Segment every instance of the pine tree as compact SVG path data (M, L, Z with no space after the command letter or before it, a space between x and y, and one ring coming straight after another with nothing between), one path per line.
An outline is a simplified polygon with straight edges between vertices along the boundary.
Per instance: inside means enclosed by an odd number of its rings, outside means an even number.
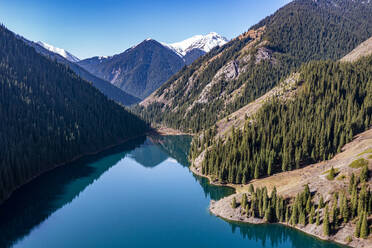
M368 166L369 165L365 164L362 169L360 176L361 183L362 182L366 182L368 179Z
M301 211L299 217L299 223L304 226L306 225L306 216L304 212L305 211Z
M270 206L266 209L265 214L265 221L270 223L271 221L272 223L272 208Z
M322 194L320 197L319 204L319 208L324 208L324 200Z
M237 204L236 199L234 196L231 203L231 207L235 209L236 207L237 209Z
M250 192L248 193L252 193L250 194L254 193L254 188L253 184L250 184L249 187L248 191Z
M319 226L320 224L320 208L318 208L316 218L316 225Z
M336 173L334 167L332 166L330 170L327 178L330 180L333 180L335 177Z
M365 239L366 238L368 237L368 230L369 232L368 228L367 217L366 211L365 213L364 211L361 223L360 232L360 237Z
M354 233L355 237L359 238L360 236L362 218L359 218L359 219L356 224L355 232Z
M350 194L352 193L353 188L355 181L355 177L354 173L352 173L350 178L349 183L348 189Z
M330 234L329 218L328 207L328 205L325 210L325 213L323 219L323 233L325 236L329 236Z
M298 222L298 212L297 205L295 204L292 205L292 210L291 221L292 225L296 225Z
M247 204L247 195L244 193L242 196L242 198L241 205L243 209L245 209Z
M347 223L349 219L350 212L347 199L345 195L343 198L342 207L342 217L344 222Z
M288 223L289 223L290 219L289 207L290 206L286 207L285 218L285 222Z

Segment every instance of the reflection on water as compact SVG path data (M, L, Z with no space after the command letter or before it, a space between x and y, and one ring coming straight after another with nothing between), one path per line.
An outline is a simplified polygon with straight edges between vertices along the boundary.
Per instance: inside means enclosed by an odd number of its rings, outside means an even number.
M226 222L210 214L207 209L210 199L217 200L234 193L234 189L226 187L219 187L208 184L207 179L193 175L188 169L187 155L191 138L187 136L158 136L138 139L100 154L56 169L43 175L19 190L0 209L0 247L11 247L14 243L18 247L46 247L43 242L47 240L54 245L48 247L191 247L197 244L204 247L277 247L313 247L332 248L338 245L320 241L292 229L277 225L252 225ZM80 206L88 207L96 205L94 214ZM81 217L90 223L90 225L75 219Z
M198 182L202 187L206 198L209 198L216 201L222 198L230 195L235 193L235 189L229 187L225 187L217 186L209 184L208 179L203 177L198 176L193 174L193 176Z
M306 247L317 248L342 247L346 247L338 244L318 240L295 229L278 224L260 224L256 225L252 224L227 221L231 228L232 233L238 233L245 239L254 240L260 243L262 247L280 247L286 244L290 243L291 247L298 248L302 248Z
M145 136L96 155L85 158L65 166L58 167L52 171L46 173L14 193L13 196L0 207L0 247L9 247L18 239L28 234L32 228L38 225L58 209L70 202L82 192L85 188L96 180L107 170L123 158L129 152L140 145L145 141ZM101 160L101 163L92 163Z

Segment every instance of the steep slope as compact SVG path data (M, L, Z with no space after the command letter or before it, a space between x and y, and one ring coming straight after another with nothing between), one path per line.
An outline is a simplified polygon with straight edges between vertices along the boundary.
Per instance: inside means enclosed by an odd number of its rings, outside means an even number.
M131 48L120 54L105 58L96 57L78 62L78 64L93 74L110 82L121 89L139 98L143 98L149 95L167 80L171 76L180 70L185 64L182 58L168 48L156 41L149 38L136 46Z
M27 45L3 26L0 26L0 118L2 122L0 129L0 202L5 200L15 189L42 173L48 170L86 154L93 153L126 140L143 134L148 128L147 124L127 111L123 107L108 99L88 82L82 79L64 65L52 61L36 52L33 48Z
M202 140L196 139L192 147L192 158L197 158L200 171L204 174L211 175L220 181L225 181L233 183L246 183L251 180L278 172L291 170L315 162L332 158L336 153L340 152L343 145L351 140L353 136L369 128L372 123L372 57L370 56L357 61L353 64L327 61L313 62L303 66L299 73L299 79L295 82L299 88L295 97L288 99L273 98L260 108L256 114L246 120L242 130L233 130L225 141L213 139L213 135L205 135ZM199 154L203 150L206 143L209 147L199 159Z
M55 47L51 45L41 41L38 41L37 44L50 51L51 52L58 54L69 61L74 63L80 61L80 59L79 59L75 56L63 49Z
M37 43L28 40L22 37L19 37L27 44L33 47L37 52L54 60L54 59L60 63L64 64L71 68L75 73L84 79L90 82L105 95L109 98L119 103L127 106L132 105L139 102L141 100L133 96L116 87L110 83L102 79L95 76L84 69L77 64L72 62L69 60L64 58L60 54L50 50L45 48Z
M353 62L357 60L361 57L370 55L371 53L372 55L372 37L362 43L351 52L342 58L341 61L346 62Z
M342 152L330 160L310 165L304 168L292 171L279 173L275 175L261 179L255 180L248 186L235 186L237 193L210 204L210 212L227 220L252 223L264 223L268 221L260 217L258 213L252 217L252 204L244 203L249 206L248 212L242 203L244 193L251 203L254 202L252 189L258 189L267 190L269 196L274 190L277 194L277 199L282 197L287 205L292 205L282 209L280 205L274 204L271 222L279 222L284 225L289 225L302 231L322 239L331 240L353 247L372 247L372 233L364 237L356 236L356 230L363 213L371 217L372 211L372 178L363 179L364 166L357 168L349 166L355 161L367 161L367 168L372 169L372 129L371 129L356 136L354 140L343 147ZM293 213L296 196L301 195L306 184L312 196L305 198L306 204L300 206L298 214L305 210L305 215L295 221L297 217ZM324 225L320 221L327 209L326 204L330 212L330 235L324 235ZM333 167L337 173L331 181L328 176ZM230 206L233 198L237 199L237 205L235 209ZM324 204L320 204L322 197ZM302 223L305 216L305 224Z
M212 126L219 120L251 102L261 96L294 71L303 63L311 60L322 59L339 59L372 35L372 3L364 1L337 1L337 5L332 0L297 0L288 4L253 27L247 32L229 42L221 48L214 49L190 66L182 70L154 93L142 102L135 110L149 121L170 127L190 132L196 132Z
M211 33L206 35L198 35L177 43L170 44L160 43L152 39L148 39L118 55L106 57L95 57L79 61L78 64L93 74L110 82L125 91L133 95L142 99L146 97L157 89L173 75L183 67L192 63L201 56L216 46L220 46L226 43L227 39L215 33Z

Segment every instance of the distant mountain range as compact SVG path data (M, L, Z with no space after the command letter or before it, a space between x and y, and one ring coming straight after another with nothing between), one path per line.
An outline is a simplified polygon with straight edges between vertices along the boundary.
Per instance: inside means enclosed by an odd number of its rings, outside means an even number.
M143 99L157 89L173 75L186 65L190 64L216 46L223 46L227 41L227 39L215 33L211 33L206 35L197 35L183 41L171 44L162 43L152 39L147 39L139 44L128 49L122 53L113 56L105 57L93 57L79 61L76 63L94 75L112 83L112 84L134 96Z
M196 35L183 41L169 44L151 39L147 39L117 55L109 56L97 56L82 60L72 54L64 49L56 47L41 41L33 42L24 39L26 43L32 46L40 53L57 60L59 62L67 65L76 73L83 78L93 83L93 85L111 99L125 105L131 105L140 101L156 90L172 76L185 66L191 64L197 59L211 50L215 47L222 46L228 42L226 38L214 32L204 35Z
M80 60L70 53L63 49L57 48L42 42L33 42L26 39L18 35L18 38L22 39L25 43L34 48L38 53L57 61L68 66L72 70L78 75L82 78L88 81L110 99L111 99L121 104L126 106L134 104L141 100L129 94L124 91L119 89L110 83L100 78L95 76L74 62L76 62Z

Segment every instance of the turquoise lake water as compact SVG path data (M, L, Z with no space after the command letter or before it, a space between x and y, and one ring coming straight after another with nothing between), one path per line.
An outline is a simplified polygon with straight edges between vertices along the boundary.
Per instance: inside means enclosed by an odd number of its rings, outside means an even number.
M325 248L342 247L336 244L322 241L290 228L279 225L255 225L231 223L209 214L208 207L211 199L217 200L234 192L233 189L209 185L205 179L194 175L188 170L187 154L190 138L186 136L165 136L141 138L111 150L56 169L43 175L19 190L0 209L0 247L50 248L99 247L199 247L207 248L230 247L280 247L287 248L320 247Z

